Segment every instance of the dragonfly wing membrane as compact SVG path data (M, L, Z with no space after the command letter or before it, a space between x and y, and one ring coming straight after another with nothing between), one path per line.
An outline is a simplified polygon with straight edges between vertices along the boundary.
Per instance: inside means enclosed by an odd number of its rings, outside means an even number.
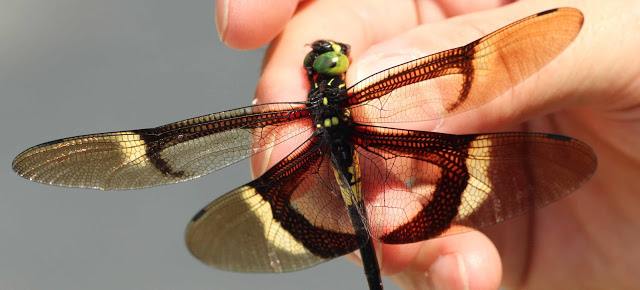
M299 104L280 103L260 105L242 108L194 118L155 128L86 135L56 140L38 145L26 150L16 157L13 163L13 168L19 175L37 182L64 186L103 189L128 189L141 188L184 181L202 176L241 160L293 137L309 131L311 122L305 108Z
M357 239L333 172L327 154L322 154L326 146L315 142L313 136L309 141L273 167L257 179L225 195L211 203L196 215L187 227L186 242L192 254L205 263L214 267L233 271L250 272L286 272L300 270L359 249L367 240L362 241Z
M366 126L357 126L354 140L370 164L362 175L363 185L370 195L367 209L374 237L385 243L409 243L465 231L462 227L450 228L457 225L475 228L487 226L541 207L561 198L578 188L590 178L597 166L597 159L592 149L581 141L567 137L550 134L521 132L468 135L457 135Z
M542 133L499 133L470 135L475 137L466 147L466 162L470 177L470 181L462 195L461 205L458 209L458 215L452 224L478 228L490 225L544 206L561 198L581 187L595 172L597 165L597 158L593 149L580 140L564 136Z
M495 98L536 72L557 56L574 40L581 28L583 21L583 16L580 11L570 8L559 8L527 17L502 28L465 46L444 51L396 66L375 74L361 81L350 88L349 93L342 102L344 106L350 106L354 120L360 123L371 124L433 120L474 108Z

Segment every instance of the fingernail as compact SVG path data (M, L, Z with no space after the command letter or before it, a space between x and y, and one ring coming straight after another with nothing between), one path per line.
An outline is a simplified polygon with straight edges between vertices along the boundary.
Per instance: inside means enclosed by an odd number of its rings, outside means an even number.
M426 275L427 282L431 289L469 289L468 277L462 255L455 253L457 254L449 254L440 256L431 266L428 273L424 274Z
M225 35L228 22L228 10L229 0L218 0L216 6L216 11L215 15L216 21L216 26L219 37L220 40L224 42L224 37Z

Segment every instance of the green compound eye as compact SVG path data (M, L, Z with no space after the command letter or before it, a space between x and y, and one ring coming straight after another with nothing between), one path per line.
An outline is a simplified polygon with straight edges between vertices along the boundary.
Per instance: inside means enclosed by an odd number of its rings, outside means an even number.
M339 75L345 73L349 65L349 60L344 54L337 52L333 51L324 53L316 58L313 63L313 68L319 73L329 75Z

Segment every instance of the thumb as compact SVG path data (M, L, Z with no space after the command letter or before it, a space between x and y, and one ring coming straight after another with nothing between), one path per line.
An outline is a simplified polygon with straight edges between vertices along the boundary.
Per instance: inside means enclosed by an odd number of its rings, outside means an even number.
M273 40L284 27L294 13L299 0L269 0L249 1L227 0L217 0L216 9L216 24L220 40L232 47L238 49L254 49L264 45Z

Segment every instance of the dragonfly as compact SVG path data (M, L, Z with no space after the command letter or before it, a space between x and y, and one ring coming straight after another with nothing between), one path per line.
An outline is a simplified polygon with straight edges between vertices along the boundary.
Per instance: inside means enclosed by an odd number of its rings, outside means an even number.
M350 45L328 40L315 41L302 63L310 86L307 101L258 104L193 118L153 128L84 135L51 141L30 148L19 154L13 162L13 170L26 179L52 185L109 190L129 190L181 182L200 177L244 159L262 157L271 151L293 148L290 153L254 180L227 193L207 205L190 220L185 233L186 244L193 255L206 264L224 270L246 272L287 272L300 270L360 250L369 289L383 288L375 248L376 244L407 244L482 228L542 207L567 195L586 183L597 168L597 156L586 143L570 137L548 133L508 132L459 135L397 128L396 124L437 120L476 108L498 97L545 66L568 47L578 35L583 23L583 14L574 8L555 8L521 19L466 45L419 58L378 72L350 86L343 81L350 62Z

